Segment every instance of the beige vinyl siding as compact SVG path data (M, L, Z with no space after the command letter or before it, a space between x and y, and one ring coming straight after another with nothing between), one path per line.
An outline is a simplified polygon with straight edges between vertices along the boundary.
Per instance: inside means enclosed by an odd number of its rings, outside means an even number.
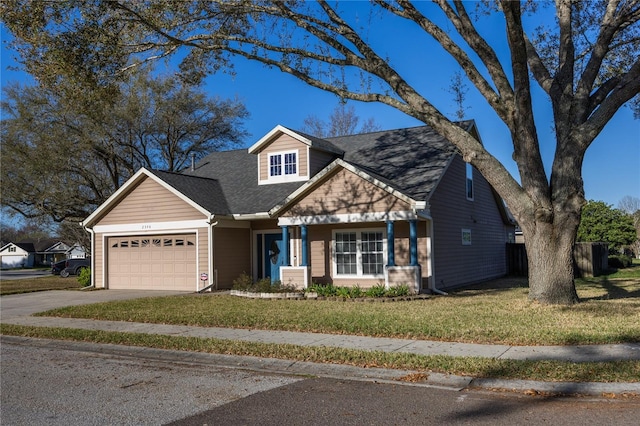
M251 257L250 230L238 228L214 228L214 267L217 271L218 285L218 289L231 289L234 280L244 273L251 275Z
M105 252L103 256L104 244L104 235L102 234L96 233L94 237L95 238L92 256L93 256L93 267L92 274L94 279L95 287L98 288L104 288L104 282L103 277L104 269L103 262L106 255Z
M282 216L301 216L335 214L362 213L401 211L411 210L409 204L346 169L340 169L325 180L313 190L288 209Z
M179 221L199 219L205 218L203 214L174 194L150 178L146 178L138 185L118 204L99 220L99 225L106 225L153 222Z
M338 156L335 154L329 153L313 149L310 149L309 157L310 167L310 173L312 177L329 164Z
M293 268L285 268L282 272L282 276L281 280L284 285L291 286L297 289L303 289L305 281L305 268Z
M260 180L268 180L269 164L268 158L270 153L274 153L295 151L298 153L297 157L298 176L307 176L307 171L308 167L307 160L307 145L285 134L283 134L265 147L259 152L259 160Z
M332 235L330 226L309 226L307 230L307 235L309 242L309 257L311 273L311 281L321 283L331 283L331 265L330 250Z
M210 260L209 245L208 243L209 239L208 228L204 227L205 228L198 228L197 239L198 237L198 250L197 254L198 258L198 279L200 279L200 274L205 273L209 274L209 258ZM199 283L199 288L201 288L212 283L213 277L209 275L209 280L205 283L201 281Z
M465 162L457 155L450 165L430 200L431 212L434 223L435 282L436 287L443 288L460 286L505 275L506 269L505 245L506 241L505 226L489 184L477 170L473 169L474 200L466 200L466 183ZM462 229L471 229L471 245L462 245Z

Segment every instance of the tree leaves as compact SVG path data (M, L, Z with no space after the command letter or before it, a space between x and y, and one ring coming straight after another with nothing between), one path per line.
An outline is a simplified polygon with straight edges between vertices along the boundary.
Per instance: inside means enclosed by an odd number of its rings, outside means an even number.
M175 79L153 78L142 72L121 85L111 98L96 99L93 94L83 97L65 92L58 93L41 86L25 87L10 85L4 91L2 130L2 204L27 217L47 216L57 222L82 220L101 204L141 167L171 171L179 171L188 165L193 154L198 159L213 151L238 145L247 134L242 122L249 114L239 100L209 98L194 87L183 85Z

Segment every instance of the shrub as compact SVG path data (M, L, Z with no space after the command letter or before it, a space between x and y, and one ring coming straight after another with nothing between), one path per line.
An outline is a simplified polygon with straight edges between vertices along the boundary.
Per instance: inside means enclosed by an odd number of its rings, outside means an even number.
M359 298L364 296L364 291L357 285L352 287L351 286L349 293L349 297L354 298Z
M269 277L261 279L254 283L252 279L248 274L244 273L233 281L232 289L241 291L245 291L257 293L274 293L295 292L296 290L293 286L283 285L281 281L277 280L272 283Z
M335 296L337 292L337 288L330 284L321 284L315 283L308 287L307 292L315 292L319 296L324 297L328 297Z
M608 266L611 268L617 268L615 269L631 267L632 263L632 259L630 256L620 255L610 255L608 258Z
M91 272L90 268L89 268L83 267L85 268L81 268L77 278L78 283L84 287L87 287L91 285Z
M407 296L411 293L410 292L409 286L405 284L400 284L402 285L393 286L386 290L385 295L385 296L390 297L396 297Z
M365 295L368 297L384 297L386 293L386 290L384 284L379 283L381 284L377 284L370 288L365 291Z
M253 279L247 274L243 272L240 276L233 281L232 285L232 289L242 291L246 291L253 286Z
M350 290L348 287L336 287L336 296L344 298L349 298L351 297Z

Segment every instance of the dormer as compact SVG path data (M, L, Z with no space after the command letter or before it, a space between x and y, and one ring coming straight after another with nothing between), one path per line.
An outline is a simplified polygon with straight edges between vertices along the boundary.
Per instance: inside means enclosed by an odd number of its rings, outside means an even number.
M248 153L257 154L258 170L258 181L259 185L288 182L307 181L336 158L344 156L344 151L336 147L328 141L288 129L288 128L278 125L248 149Z

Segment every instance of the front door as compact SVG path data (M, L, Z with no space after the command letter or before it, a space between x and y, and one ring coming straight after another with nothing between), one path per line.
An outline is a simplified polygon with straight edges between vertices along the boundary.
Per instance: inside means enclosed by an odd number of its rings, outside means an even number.
M284 257L282 251L282 233L276 234L264 234L264 273L265 277L270 277L272 283L280 279L280 266L285 266Z

